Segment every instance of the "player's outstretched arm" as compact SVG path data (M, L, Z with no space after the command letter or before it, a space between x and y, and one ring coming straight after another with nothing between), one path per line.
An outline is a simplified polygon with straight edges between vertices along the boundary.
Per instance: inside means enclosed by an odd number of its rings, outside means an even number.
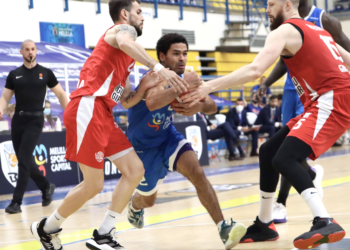
M189 104L191 103L175 103L172 105L175 111L180 114L187 116L191 116L199 112L204 113L207 115L209 115L213 114L217 112L217 106L214 100L208 95L202 103L202 101L190 107Z
M344 61L344 63L347 69L350 70L350 53L348 52L338 44L336 44L339 52L341 56Z
M169 85L173 87L172 91L178 91L181 93L187 90L188 85L185 81L174 72L166 69L148 54L142 46L136 42L137 34L135 28L131 26L126 24L118 25L118 31L116 35L116 41L118 45L119 49L134 59L139 62L158 73L158 74L162 79L167 81Z
M209 93L224 89L242 85L258 78L278 59L284 48L286 44L286 40L288 39L288 33L290 30L290 26L283 25L270 33L267 37L263 50L257 55L252 63L244 66L228 75L216 79L205 83L202 85L195 91L184 96L182 99L185 102L193 102L189 105L191 106L198 102L203 98L209 94Z
M138 89L134 91L132 91L130 82L129 77L126 81L126 83L125 88L120 100L121 105L126 109L128 109L134 106L140 102L141 100L145 98L146 92L147 90L152 88L158 85L160 81L160 80L156 73L150 71L141 79L140 84Z
M350 41L348 37L346 36L342 30L342 26L339 20L336 18L326 13L325 12L322 16L322 22L323 28L331 34L335 42L344 48L346 51L350 52Z

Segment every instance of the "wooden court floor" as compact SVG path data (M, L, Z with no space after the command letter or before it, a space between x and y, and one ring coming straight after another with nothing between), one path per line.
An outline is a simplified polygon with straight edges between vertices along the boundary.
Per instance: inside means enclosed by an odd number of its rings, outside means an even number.
M144 249L149 250L213 250L224 249L216 227L196 196L192 185L178 174L170 174L166 182L160 186L157 204L152 208L145 210L145 228L136 230L128 223L125 209L117 225L118 237L121 244L128 250ZM231 218L248 226L252 223L258 213L259 197L259 186L258 157L252 158L247 157L245 160L232 162L225 160L213 163L205 168L206 173L210 181L215 188L226 219ZM49 207L42 208L41 204L40 193L32 192L26 195L29 205L22 206L23 213L14 215L5 214L4 208L8 203L9 195L0 196L0 250L34 250L41 249L39 244L34 241L29 229L31 223L48 216L57 208L69 188L59 188L54 196L55 200ZM340 223L350 236L350 145L339 148L334 148L329 151L321 158L311 164L321 164L325 170L325 176L322 184L324 188L324 202L330 214ZM75 214L64 222L61 238L66 250L75 250L86 249L85 241L91 237L93 229L98 227L104 215L111 197L111 190L117 181L106 183L106 190L88 202ZM312 216L308 208L296 192L293 191L287 202L288 222L276 226L281 238L274 242L240 244L233 249L267 249L271 250L284 249L293 249L292 241L296 237L310 229ZM338 243L330 244L316 249L350 249L350 237Z

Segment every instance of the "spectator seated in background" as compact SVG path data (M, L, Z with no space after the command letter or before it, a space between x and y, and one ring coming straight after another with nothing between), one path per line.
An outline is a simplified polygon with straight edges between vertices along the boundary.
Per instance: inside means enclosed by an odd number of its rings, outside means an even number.
M226 121L230 124L234 131L237 131L239 135L251 135L252 137L252 150L250 156L258 156L257 150L258 140L258 131L256 131L260 128L252 128L252 124L249 124L247 118L247 112L244 108L244 103L243 101L240 97L236 102L236 107L229 110L228 115L227 113ZM238 148L240 155L245 154L240 146Z
M282 103L283 94L279 94L277 95L278 103L278 107L281 107Z
M51 103L47 100L45 100L44 118L44 121L43 132L47 132L56 131L56 124L52 117L51 108Z
M211 123L207 116L208 115L206 115L202 113L197 113L197 120L199 121L203 120L207 127L206 135L207 133L207 139L214 140L224 137L229 153L229 161L242 159L240 158L236 158L234 154L234 145L237 140L238 140L239 136L239 132L234 130L228 122L225 122L217 126L216 124ZM241 153L241 157L244 157L244 152L243 155Z
M259 132L260 133L268 133L270 139L282 126L282 118L281 109L278 105L278 100L277 96L273 95L270 98L269 105L266 105L260 112L254 124L255 125L260 127Z
M262 108L259 104L258 100L257 99L256 93L252 93L251 98L251 103L247 104L247 106L245 108L247 112L252 112L256 114L257 115L258 115Z
M267 79L266 76L262 76L260 79L260 84L254 86L251 90L252 93L256 93L260 87L263 82ZM262 103L265 105L266 105L266 97L269 98L272 94L270 88L267 88L266 94L265 96L261 98Z
M10 131L11 129L11 124L13 116L15 112L15 109L16 105L14 104L9 104L5 110L4 113L7 116L3 118L2 117L1 121L7 121L8 123L8 127Z

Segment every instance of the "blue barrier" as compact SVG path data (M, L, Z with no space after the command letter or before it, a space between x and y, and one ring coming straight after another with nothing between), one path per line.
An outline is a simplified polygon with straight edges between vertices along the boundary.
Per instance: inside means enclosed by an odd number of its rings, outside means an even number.
M64 12L68 12L69 10L69 4L68 0L65 0L64 11Z

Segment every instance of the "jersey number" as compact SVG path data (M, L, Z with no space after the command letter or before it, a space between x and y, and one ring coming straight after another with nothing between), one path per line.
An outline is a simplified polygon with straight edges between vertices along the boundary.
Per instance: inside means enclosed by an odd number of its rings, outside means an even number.
M84 86L84 80L80 81L80 79L78 80L77 89L78 89Z
M321 40L325 43L335 59L340 61L343 62L344 62L335 44L331 43L334 42L332 38L333 37L325 36L320 35Z

